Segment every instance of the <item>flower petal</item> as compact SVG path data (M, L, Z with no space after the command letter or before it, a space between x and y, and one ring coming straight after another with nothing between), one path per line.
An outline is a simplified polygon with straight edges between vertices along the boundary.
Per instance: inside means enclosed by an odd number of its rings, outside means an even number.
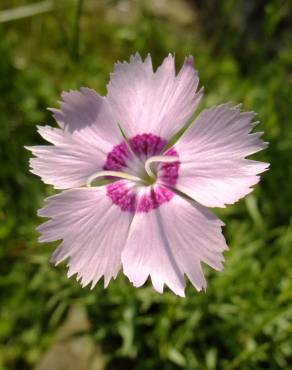
M130 62L117 63L108 86L108 98L119 123L125 130L128 136L132 137L138 134L149 133L155 134L165 139L170 139L193 114L201 98L202 92L196 93L199 81L197 72L193 66L193 58L190 56L186 58L183 66L177 76L175 73L175 58L171 55L165 58L161 66L154 73L150 55L148 55L144 62L138 54L131 57Z
M28 147L36 157L30 160L31 172L41 177L44 182L55 186L55 188L62 189L81 186L85 184L89 176L102 169L105 162L107 154L111 151L112 147L122 141L122 136L114 119L109 105L105 98L99 96L92 90L84 88L80 92L74 91L62 94L64 101L61 105L61 110L54 110L54 116L58 121L62 128L53 128L48 126L38 127L38 131L43 138L53 144L52 146L43 145L39 146Z
M82 132L82 138L92 144L97 140L101 139L112 144L118 144L121 139L120 132L117 123L114 119L109 105L106 98L99 95L92 89L83 87L78 91L71 90L68 92L64 91L61 95L63 100L60 103L60 109L49 108L53 113L54 117L60 126L70 133L78 132Z
M262 133L250 133L256 123L252 123L255 114L251 112L241 113L239 107L232 108L228 105L222 105L202 111L195 123L190 127L176 144L175 148L179 154L180 164L179 174L175 188L207 207L223 207L227 204L232 204L253 190L252 186L256 184L260 179L258 175L267 169L269 164L244 158L263 149L268 145L261 140Z
M227 247L221 231L222 222L206 208L192 201L187 200L175 194L172 199L153 211L136 213L130 226L128 239L125 248L122 253L123 272L136 287L143 285L150 274L154 288L162 294L164 283L178 295L184 296L185 281L184 274L188 276L194 286L199 290L207 288L201 265L202 261L221 271L223 258L222 253Z
M106 194L106 187L98 187L94 188L82 188L69 190L52 197L47 198L47 203L44 208L39 210L39 215L43 217L50 217L51 219L38 227L38 231L43 235L38 239L42 242L49 242L64 239L53 255L53 260L56 264L69 257L69 266L68 277L77 273L77 279L81 279L81 284L84 286L92 282L93 287L103 275L105 286L107 286L111 278L115 278L121 266L121 251L125 244L129 226L132 217L131 213L123 212L120 208L116 206Z

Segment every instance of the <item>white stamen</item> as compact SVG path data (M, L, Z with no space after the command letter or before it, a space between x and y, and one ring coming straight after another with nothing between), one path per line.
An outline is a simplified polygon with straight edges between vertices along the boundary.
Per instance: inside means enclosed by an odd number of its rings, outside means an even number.
M142 180L138 177L123 172L117 171L110 171L104 170L106 171L100 171L90 176L87 181L86 186L90 188L91 184L96 178L108 176L120 178L125 179L132 181L138 182L142 182Z
M155 178L156 177L152 170L151 169L150 165L153 163L158 162L171 163L176 162L178 161L178 157L170 156L155 156L148 158L145 163L145 170L147 173L151 178Z

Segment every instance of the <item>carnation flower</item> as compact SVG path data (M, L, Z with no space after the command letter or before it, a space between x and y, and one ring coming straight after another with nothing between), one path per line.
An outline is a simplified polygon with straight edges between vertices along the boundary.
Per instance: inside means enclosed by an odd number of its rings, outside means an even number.
M165 284L177 295L184 296L186 276L198 291L206 288L206 281L201 267L202 261L218 271L223 269L223 252L228 248L222 233L223 223L206 207L224 207L235 202L253 190L252 186L260 180L259 174L268 169L268 164L245 158L267 147L261 139L261 133L250 133L255 125L253 112L241 112L239 106L221 105L204 110L175 143L173 138L192 117L202 97L202 90L197 91L199 79L190 56L186 58L180 71L176 75L174 56L169 55L154 73L150 55L143 61L137 53L129 62L117 63L110 79L107 96L103 97L90 88L82 88L78 91L63 92L60 109L51 109L60 128L53 128L48 126L38 127L39 135L52 144L29 147L35 157L30 160L31 172L41 177L44 182L64 191L47 199L44 207L37 214L50 219L38 227L41 242L62 241L51 258L57 264L69 257L68 277L76 274L83 287L90 283L93 288L102 276L105 286L122 270L136 288L142 286L150 276L154 289L162 294ZM102 179L104 184L95 184Z

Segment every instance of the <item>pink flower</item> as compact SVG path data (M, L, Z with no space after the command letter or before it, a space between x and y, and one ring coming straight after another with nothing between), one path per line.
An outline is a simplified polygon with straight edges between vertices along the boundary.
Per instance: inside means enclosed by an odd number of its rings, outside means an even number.
M253 190L252 186L260 180L259 174L268 168L268 164L245 158L265 148L266 144L261 139L261 133L252 133L254 113L250 112L241 113L239 107L232 107L227 104L204 110L173 146L168 145L171 139L193 115L202 96L202 90L197 91L199 79L191 57L186 58L180 72L176 75L173 55L169 55L154 73L150 55L143 61L137 53L129 62L117 63L111 77L106 98L99 95L93 90L84 87L78 91L62 92L61 110L51 109L60 128L38 127L39 134L53 145L45 145L28 147L35 156L30 162L32 172L57 189L69 189L47 199L45 207L39 210L39 216L51 218L38 228L41 242L63 240L53 255L53 260L56 264L69 257L69 277L75 274L83 286L92 283L92 288L104 275L104 286L108 285L111 279L116 277L120 268L136 287L142 286L149 276L155 289L162 294L165 284L178 295L184 296L186 275L198 291L207 287L201 265L202 261L217 270L222 270L223 253L227 248L221 229L223 224L207 207L224 207L235 202ZM95 179L107 179L112 181L102 186L92 186ZM121 134L120 125L126 138Z

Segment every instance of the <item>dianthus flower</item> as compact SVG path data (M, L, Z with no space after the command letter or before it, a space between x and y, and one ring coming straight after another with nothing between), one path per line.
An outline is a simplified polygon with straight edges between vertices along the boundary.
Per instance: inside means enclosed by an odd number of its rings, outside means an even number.
M217 270L223 270L223 252L228 248L221 230L223 223L206 207L224 207L235 202L253 190L252 186L260 180L259 174L268 169L268 164L245 158L265 148L266 144L261 139L261 133L252 133L254 113L250 112L241 113L239 106L221 105L203 111L174 144L172 139L192 117L202 97L202 90L197 91L199 79L190 56L186 58L180 71L176 76L174 56L169 55L154 73L150 55L143 61L137 53L129 62L117 63L110 79L107 96L103 97L90 88L82 88L78 91L63 92L60 109L51 109L60 128L53 128L48 126L38 127L39 135L52 144L29 147L35 157L30 160L31 172L41 177L44 182L52 185L57 189L67 189L59 194L48 198L44 207L38 211L39 216L51 218L38 228L41 243L63 240L54 253L53 260L56 264L68 258L68 276L76 275L83 286L91 283L93 288L102 276L106 287L121 269L135 287L141 287L150 276L154 288L162 294L165 284L177 295L184 296L186 275L197 290L206 289L206 282L201 265L202 261ZM102 180L105 185L96 185L96 180Z

